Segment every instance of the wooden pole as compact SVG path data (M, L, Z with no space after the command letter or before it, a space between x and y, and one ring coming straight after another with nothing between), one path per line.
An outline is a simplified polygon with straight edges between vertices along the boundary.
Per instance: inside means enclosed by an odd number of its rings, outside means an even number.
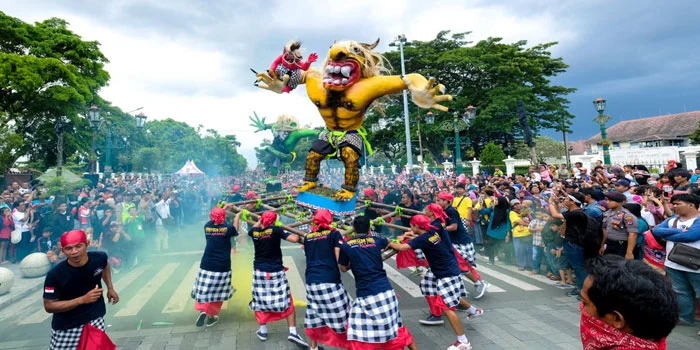
M303 237L307 234L303 232L287 225L280 225L280 227L289 232L297 235ZM261 216L253 213L249 213L250 217L256 220L260 220ZM240 207L234 205L231 207L235 210L234 211L238 212L242 210ZM257 222L251 222L254 224Z
M230 204L237 206L248 204L254 204L258 202L258 199L251 199L253 200L248 200L229 203ZM274 196L276 197L262 198L261 197L261 201L264 202L276 200L286 199L289 197L285 196ZM296 195L292 195L293 199Z
M371 206L380 207L391 209L396 209L396 206L389 205L377 202L371 202ZM423 214L425 213L423 212L410 209L402 208L402 212L410 214L416 214L414 215Z

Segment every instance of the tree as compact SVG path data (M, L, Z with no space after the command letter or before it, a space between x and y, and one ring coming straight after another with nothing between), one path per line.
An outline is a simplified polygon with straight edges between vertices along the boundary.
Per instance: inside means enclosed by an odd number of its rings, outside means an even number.
M493 142L489 142L484 148L481 154L480 160L482 164L487 165L503 165L505 160L506 156L502 149Z
M526 40L505 44L501 38L489 38L474 44L466 39L469 33L457 33L450 35L450 31L442 31L431 42L413 41L410 46L405 47L406 71L434 77L446 86L455 99L448 106L461 114L469 104L478 107L477 115L470 128L460 134L469 136L471 144L463 144L462 154L468 154L471 148L477 156L482 145L489 142L504 143L523 134L517 122L517 100L524 102L530 125L534 134L543 129L561 130L562 126L569 126L574 117L567 110L569 102L565 97L576 89L551 84L551 79L569 68L561 58L551 57L549 50L556 42L540 44L528 47ZM395 143L404 141L403 120L403 110L401 96L397 94L381 102L385 112L371 111L367 117L366 125L370 126L384 119L388 128L382 130L383 136L371 136L376 150L383 150L391 140ZM435 160L444 160L441 154L446 133L438 128L440 122L452 117L451 113L435 113L436 125L426 125L424 118L421 122L421 131L424 148ZM424 116L427 111L421 111L412 104L409 108L412 124L412 139L417 141L416 126L418 113ZM401 67L399 51L384 53L393 68L392 74L400 74L396 67Z
M564 143L548 137L539 136L535 138L536 145L535 150L537 157L540 161L551 161L565 157ZM517 142L516 145L516 151L515 158L522 159L530 159L530 150L528 146L521 142Z
M699 123L695 130L689 135L690 143L694 145L699 145L700 143L700 123Z
M88 105L96 102L99 89L107 84L110 75L103 69L108 60L99 49L99 43L95 41L85 41L67 28L68 23L62 19L52 18L32 25L0 12L0 125L10 125L9 134L21 135L21 143L14 153L1 155L9 160L0 164L0 170L11 165L21 156L28 155L31 161L39 160L48 165L55 163L56 156L53 150L56 143L54 124L58 117L65 116L77 127L78 134L73 134L66 138L64 145L66 152L89 149L89 132L86 121L78 115L84 113Z

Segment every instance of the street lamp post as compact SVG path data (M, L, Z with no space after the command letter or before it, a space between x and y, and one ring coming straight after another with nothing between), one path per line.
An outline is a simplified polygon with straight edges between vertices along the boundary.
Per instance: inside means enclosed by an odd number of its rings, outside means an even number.
M462 141L459 134L462 131L468 128L476 113L476 108L470 105L465 110L465 112L460 119L459 112L453 112L453 121L443 121L440 126L440 130L445 131L454 131L454 137L447 137L445 140L445 144L455 144L455 155L454 159L456 171L459 175L462 171L461 146L461 142L467 142L466 139ZM434 118L431 112L426 119L428 124L432 124L434 122Z
M611 162L609 148L609 141L607 138L607 133L605 124L610 120L610 116L603 114L605 110L606 106L606 100L599 97L594 100L593 103L599 115L594 118L595 122L599 124L600 128L601 136L601 142L603 149L604 165L611 165Z
M412 155L410 133L407 90L403 89L404 120L405 124L407 164L409 169L412 169L413 164L412 159ZM391 44L390 42L389 46L397 46L399 47L401 63L401 71L402 77L406 75L405 69L404 54L404 45L407 45L407 40L405 34L400 34Z
M88 119L93 130L92 141L92 152L90 160L90 173L93 174L98 172L95 166L96 164L96 152L95 148L97 131L101 123L100 108L94 105L89 108L88 113Z
M105 151L105 173L108 173L112 171L111 154L111 150L114 149L123 148L123 146L113 147L113 140L114 134L109 126L107 130L107 135ZM135 116L135 124L136 128L140 130L144 127L147 116L142 112ZM143 107L139 107L138 109L126 113L128 114L143 109Z

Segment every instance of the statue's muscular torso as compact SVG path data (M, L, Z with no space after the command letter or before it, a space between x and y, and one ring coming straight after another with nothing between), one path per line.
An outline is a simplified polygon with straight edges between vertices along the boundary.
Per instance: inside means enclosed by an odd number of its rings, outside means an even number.
M306 82L307 93L310 99L317 107L329 130L342 131L357 130L362 126L366 110L375 99L389 93L400 91L407 87L401 78L397 76L379 76L361 79L344 91L338 91L326 90L323 86L320 72L312 68L306 72Z

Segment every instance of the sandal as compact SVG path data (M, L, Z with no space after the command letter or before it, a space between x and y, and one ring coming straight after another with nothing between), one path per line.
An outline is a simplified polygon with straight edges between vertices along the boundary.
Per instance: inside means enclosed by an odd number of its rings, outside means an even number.
M555 281L561 281L561 277L553 275L549 277L550 280Z

